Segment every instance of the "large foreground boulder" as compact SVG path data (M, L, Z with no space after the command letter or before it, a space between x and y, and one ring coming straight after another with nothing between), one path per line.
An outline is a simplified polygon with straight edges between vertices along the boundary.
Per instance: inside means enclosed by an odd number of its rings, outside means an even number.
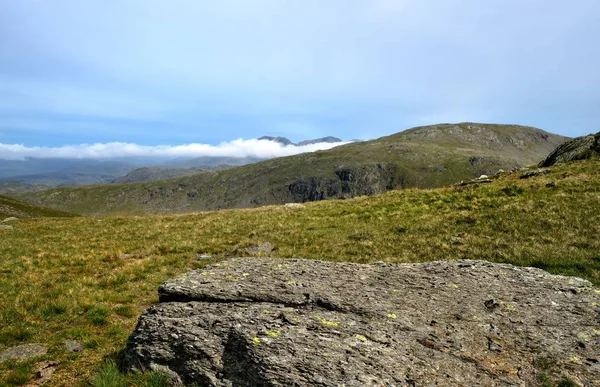
M159 289L160 303L144 312L126 348L125 363L130 370L164 370L185 384L216 386L526 386L562 381L592 386L600 385L600 291L585 280L551 275L538 269L467 260L404 264L379 263L366 265L295 259L237 258L212 265L166 282Z
M539 166L546 167L551 166L555 164L573 161L600 157L600 132L594 135L592 134L575 138L565 142L556 148Z

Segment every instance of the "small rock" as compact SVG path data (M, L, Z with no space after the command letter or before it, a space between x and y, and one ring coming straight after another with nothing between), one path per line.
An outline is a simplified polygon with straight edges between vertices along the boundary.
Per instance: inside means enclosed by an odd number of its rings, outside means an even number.
M198 259L204 260L208 260L212 258L210 255L206 254L200 254L198 257Z
M495 174L495 175L499 175L505 172L505 170L501 169L499 169Z
M0 224L0 230L9 230L13 229L13 226Z
M495 309L496 308L501 305L494 299L489 299L484 302L485 307L491 310Z
M302 209L306 206L300 203L287 203L283 206L286 208L297 209Z
M21 360L43 355L47 353L47 347L41 344L33 343L9 348L4 351L0 354L0 363L6 360L11 359Z
M16 217L9 217L5 219L1 222L4 223L16 221L18 221L18 218Z
M134 256L133 254L125 253L119 256L120 259L128 259L133 257Z
M480 180L484 179L488 179L490 177L487 175L483 174L481 175L476 179Z
M490 338L488 336L488 349L496 353L502 353L503 350L501 345Z
M74 340L67 339L66 341L65 339L65 344L67 351L72 352L81 352L83 349L83 347L78 341Z
M524 179L533 177L544 174L550 173L550 170L548 169L536 169L538 170L530 171L525 173L520 176L520 179Z
M149 368L154 372L161 373L167 376L168 380L168 386L178 387L183 386L180 376L175 372L171 370L168 366L160 365L161 364L152 363Z
M265 243L253 246L246 248L246 252L250 255L257 255L261 253L265 253L267 254L271 252L275 249L274 245L268 242Z
M47 361L41 362L36 364L34 368L35 372L34 378L36 378L31 382L26 385L28 386L38 386L42 385L48 381L60 363L59 361Z

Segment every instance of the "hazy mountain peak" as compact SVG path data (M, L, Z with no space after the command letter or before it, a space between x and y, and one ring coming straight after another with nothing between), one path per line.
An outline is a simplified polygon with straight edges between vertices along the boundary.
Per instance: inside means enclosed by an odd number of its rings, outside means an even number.
M288 139L284 137L261 136L258 140L267 140L276 142L281 144L285 146L290 145L299 146L303 146L321 143L336 143L344 141L336 137L331 136L321 137L321 138L305 140L297 143L294 143Z
M293 145L293 143L288 139L284 137L261 136L258 140L264 140L273 141L281 144L285 146L289 145Z

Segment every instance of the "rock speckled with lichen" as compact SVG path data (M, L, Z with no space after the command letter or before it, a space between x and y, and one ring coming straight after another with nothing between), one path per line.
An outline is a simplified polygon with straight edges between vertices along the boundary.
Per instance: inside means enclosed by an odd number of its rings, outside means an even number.
M206 386L522 386L538 385L545 380L555 381L566 380L588 386L600 385L600 291L585 280L551 275L538 269L468 260L442 261L413 264L374 263L368 264L337 263L298 259L236 258L211 265L166 282L159 289L160 303L143 312L125 350L125 363L130 370L162 369L184 384Z

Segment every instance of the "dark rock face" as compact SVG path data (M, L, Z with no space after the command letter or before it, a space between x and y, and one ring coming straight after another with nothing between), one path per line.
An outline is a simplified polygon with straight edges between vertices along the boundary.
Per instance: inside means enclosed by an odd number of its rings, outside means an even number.
M579 137L565 142L552 152L540 165L542 167L547 167L559 163L578 160L582 160L600 156L600 133L596 133L598 134Z
M163 369L184 383L205 386L429 386L522 386L537 385L541 379L556 381L563 378L586 385L597 385L600 379L599 320L600 291L582 279L550 275L542 270L476 261L443 261L415 264L373 264L331 263L299 259L237 258L212 265L166 282L159 289L160 304L150 308L141 317L124 353L128 369Z
M349 198L364 195L374 195L383 193L398 186L402 186L402 181L397 176L397 165L378 163L364 165L338 168L335 172L335 177L331 177L321 178L311 177L298 180L288 186L288 190L292 197L293 201L298 202L315 201L336 198Z

